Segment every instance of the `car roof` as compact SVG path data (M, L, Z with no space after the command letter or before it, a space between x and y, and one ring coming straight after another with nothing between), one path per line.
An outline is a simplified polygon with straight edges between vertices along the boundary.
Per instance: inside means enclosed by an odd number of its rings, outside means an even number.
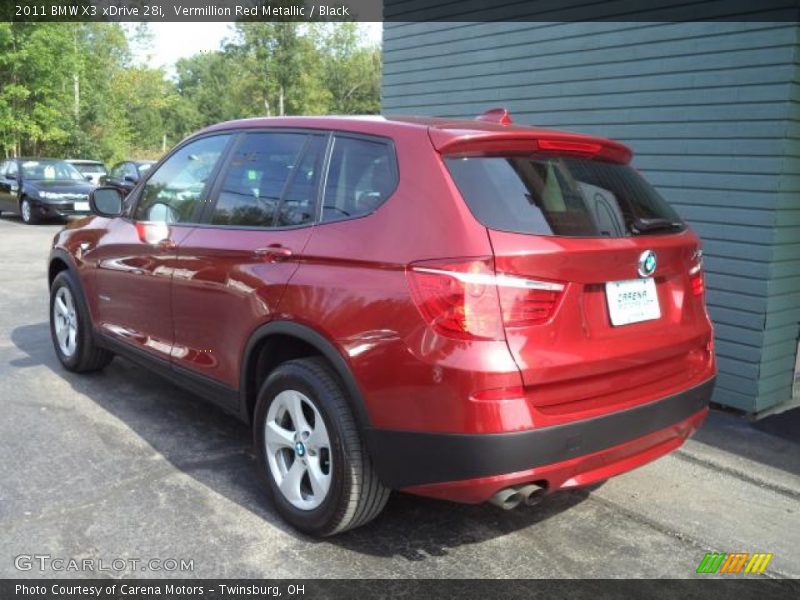
M6 160L27 161L60 161L65 162L65 160L63 159L47 157L28 157L22 156L24 157L13 157Z
M505 142L510 145L544 139L563 143L562 151L568 144L579 145L599 145L606 154L606 158L619 162L628 162L632 154L630 149L623 144L603 137L546 128L516 124L501 119L509 114L503 109L494 109L473 120L452 118L408 116L322 116L300 117L266 117L243 119L220 123L203 129L191 137L212 132L261 128L300 128L325 129L364 134L390 136L410 131L427 133L438 152L465 151L490 142Z
M90 159L64 159L68 162L72 164L84 164L103 165L102 161Z

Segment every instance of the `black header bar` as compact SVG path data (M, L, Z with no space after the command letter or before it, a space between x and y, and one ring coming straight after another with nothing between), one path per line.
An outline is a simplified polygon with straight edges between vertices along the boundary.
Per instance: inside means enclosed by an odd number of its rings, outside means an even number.
M741 21L798 22L800 18L800 0L370 0L4 0L0 5L0 21L49 21L82 22L88 21L145 22L323 21L416 22L438 21L447 22L517 21L542 22L573 21L639 21L662 22L715 21Z

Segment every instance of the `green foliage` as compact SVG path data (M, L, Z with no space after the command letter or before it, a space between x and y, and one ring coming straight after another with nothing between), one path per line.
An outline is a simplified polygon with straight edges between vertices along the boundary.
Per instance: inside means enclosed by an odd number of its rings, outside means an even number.
M237 23L231 40L218 50L179 60L171 78L162 70L135 63L131 46L141 49L151 43L149 29L141 24L130 38L117 23L34 23L0 22L0 154L98 158L110 162L128 158L153 158L193 131L216 122L246 117L309 114L371 114L380 111L380 49L366 46L355 23L304 24L278 21Z

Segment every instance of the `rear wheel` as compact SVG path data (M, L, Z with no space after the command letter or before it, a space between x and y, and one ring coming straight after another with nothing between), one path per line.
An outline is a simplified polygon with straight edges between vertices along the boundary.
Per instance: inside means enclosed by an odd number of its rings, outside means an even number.
M112 360L113 354L106 350L97 346L94 339L89 315L78 284L71 272L62 270L55 278L51 287L50 306L50 322L51 336L56 354L63 366L70 371L79 372L88 372L101 370Z
M318 358L292 360L281 365L270 374L259 393L254 419L254 435L260 469L265 475L275 506L283 518L297 528L312 535L328 536L363 525L377 516L386 504L391 491L381 484L374 471L366 448L361 440L344 391L326 362Z
M33 225L39 222L39 218L34 209L32 202L27 198L22 198L20 205L20 212L22 220L25 224Z

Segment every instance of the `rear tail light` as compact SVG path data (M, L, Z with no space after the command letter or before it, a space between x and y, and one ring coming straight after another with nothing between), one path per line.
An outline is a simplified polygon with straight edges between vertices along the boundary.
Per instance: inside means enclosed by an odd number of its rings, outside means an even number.
M690 276L691 291L694 296L703 296L705 288L704 285L704 276L702 270Z
M437 332L445 336L460 339L497 340L504 339L504 327L522 327L545 323L553 316L564 289L563 283L537 281L495 272L491 258L458 261L442 261L418 263L410 266L407 272L411 293L421 315L428 325Z
M696 261L694 266L689 271L690 285L691 291L694 296L703 296L705 289L703 267L703 255L702 250L699 249L694 252L693 260Z
M553 282L531 280L499 274L496 278L498 287L503 321L506 327L520 327L543 324L553 315L564 290L564 284Z

